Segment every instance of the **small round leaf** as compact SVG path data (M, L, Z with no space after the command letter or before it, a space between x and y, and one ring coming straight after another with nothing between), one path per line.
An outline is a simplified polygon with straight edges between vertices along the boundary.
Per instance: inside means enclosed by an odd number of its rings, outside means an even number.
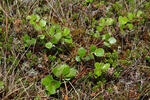
M45 46L46 48L51 49L53 46L51 42L49 42L45 44Z
M119 16L119 20L118 18L120 24L124 24L123 25L127 23L128 22L128 18L126 17Z
M105 56L104 55L104 49L100 48L99 48L95 50L94 54L99 57Z
M70 29L65 27L63 33L64 36L66 36L70 34Z
M105 64L102 68L103 71L109 70L108 69L110 66L110 64L109 63Z
M45 27L46 25L46 21L42 19L42 21L41 19L39 23L41 27Z
M82 47L78 49L78 52L77 52L80 57L84 57L86 54L86 50Z
M114 37L110 37L108 40L110 44L115 44L116 43L116 39Z

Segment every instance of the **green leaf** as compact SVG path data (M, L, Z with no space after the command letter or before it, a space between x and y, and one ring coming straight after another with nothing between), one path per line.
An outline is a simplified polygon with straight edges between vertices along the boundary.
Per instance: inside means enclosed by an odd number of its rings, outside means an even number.
M54 35L54 36L57 40L57 41L61 39L62 35L61 36L61 32L59 32Z
M147 60L150 60L150 56L145 56L146 61Z
M124 29L125 27L125 25L121 24L120 27L121 32L125 33Z
M2 81L0 81L0 90L4 88L4 82Z
M135 17L134 16L132 13L128 13L128 19L131 20Z
M34 39L33 37L31 40L26 40L26 43L29 45L35 45L36 41L35 37Z
M101 67L100 63L96 62L94 65L96 69L101 69Z
M68 65L66 64L61 64L63 65L59 65L52 69L53 74L57 77L59 77L67 75L70 71L70 69Z
M101 70L103 65L105 64L96 62L94 65L95 67L94 73L97 77L101 76L102 72Z
M81 61L80 56L76 56L75 60L78 62L80 62Z
M97 26L96 28L100 33L103 29L103 26Z
M54 86L46 86L46 90L50 93L48 94L55 94L56 92L56 87Z
M40 17L39 15L35 15L35 19L37 23L38 21L39 23ZM33 18L32 17L32 19L33 19Z
M96 56L100 57L104 56L104 49L100 48L99 48L95 50L94 53Z
M102 68L104 65L104 63L102 63L96 62L94 65L96 69L102 69Z
M30 51L29 50L26 54L27 58L30 59L32 55L32 52Z
M110 34L109 33L107 34L102 35L102 40L106 40L110 38Z
M90 0L91 4L93 1L94 0Z
M104 27L106 22L105 19L106 18L102 18L101 17L99 26Z
M71 36L65 36L64 38L64 42L68 43L72 43L72 39Z
M103 71L109 70L107 69L110 68L110 64L108 62L106 65L105 63L103 67L102 68Z
M54 80L51 82L52 83L50 84L55 86L55 88L59 88L61 84L61 82L59 81Z
M112 67L115 67L113 68L117 67L118 64L117 61L115 61L112 63Z
M41 80L42 85L46 86L50 85L50 84L53 79L50 75L47 75L46 77Z
M31 40L30 39L29 35L25 34L23 37L24 42L26 42L27 40Z
M60 28L57 28L56 31L56 33L62 33L62 31ZM62 35L63 35L64 34L62 34Z
M42 19L41 19L39 23L39 24L41 27L45 27L46 25L46 21Z
M32 17L28 15L26 18L28 20L32 18Z
M133 29L133 24L127 24L127 25L130 31L131 30Z
M118 18L120 24L124 24L123 25L127 23L128 22L128 18L126 17L119 16L119 20Z
M107 18L106 23L106 25L112 25L114 21L112 18Z
M47 42L45 45L46 48L51 49L53 46L54 45L50 42Z
M60 87L61 84L60 81L57 81L52 78L52 76L48 75L46 77L41 80L42 85L44 85L45 86L47 91L51 94L55 94L56 93L56 89Z
M34 20L30 20L29 23L33 25L36 25L36 22Z
M40 26L37 24L34 25L35 30L37 30L38 31L42 29L41 26Z
M32 14L31 16L27 16L26 19L30 20L30 24L31 24L35 25L37 21L38 22L40 20L40 16L38 15L36 15Z
M54 37L50 40L53 44L57 44L58 42L56 38Z
M73 68L71 68L69 74L66 75L67 78L70 78L76 76L77 72L77 70Z
M91 45L90 48L90 52L94 52L96 50L96 46L95 45Z
M143 12L140 10L137 12L137 17L140 17Z
M86 0L87 3L92 3L94 1L92 0Z
M100 69L96 69L95 68L94 73L97 77L101 76L102 73Z
M4 84L4 82L2 81L0 81L0 86L3 86Z
M95 38L99 38L100 36L100 34L99 33L95 33L94 36Z
M120 75L120 73L116 71L114 73L115 77L117 77L117 79Z
M94 55L91 53L89 53L89 55L90 59L94 59Z
M32 14L32 15L26 17L26 19L35 21L39 21L40 17L40 16Z
M49 55L48 58L49 60L54 61L56 58L56 56Z
M118 59L118 53L115 49L112 54L112 58L114 59ZM128 52L128 51L127 50L127 52Z
M0 31L1 33L3 29L0 27Z
M77 52L80 57L84 57L86 54L86 50L82 47L78 49L78 52Z
M61 28L59 24L55 24L53 25L56 30L57 30Z
M45 37L45 35L41 34L42 35L38 35L38 36L40 39L44 39Z
M90 56L87 56L81 59L85 60L83 61L89 61L91 59Z
M35 37L34 39L33 37L30 42L31 45L35 45L36 41Z
M63 33L64 36L66 36L70 34L70 29L65 27Z
M49 31L48 33L50 36L54 36L55 30L54 26L52 26Z
M110 37L108 40L110 44L115 44L116 43L116 39L114 37Z
M32 14L31 17L32 20L36 20L37 19L37 15Z

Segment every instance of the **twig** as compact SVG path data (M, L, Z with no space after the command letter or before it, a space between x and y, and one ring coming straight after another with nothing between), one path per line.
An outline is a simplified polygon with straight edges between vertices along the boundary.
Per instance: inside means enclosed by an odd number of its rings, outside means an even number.
M126 0L124 0L125 6L128 13L129 11L128 6L126 2Z
M25 87L22 81L20 80L21 83L24 89L24 90L26 93L29 99L30 96Z
M8 19L6 14L5 13L6 17L6 34L5 43L8 39Z
M19 64L22 59L30 47L30 45L27 50L23 53L17 64L13 70L13 74L16 68ZM10 71L13 67L13 66L15 63L19 55L18 53L18 55L13 63L6 74L6 78L4 79L7 79L7 77Z
M79 94L74 87L71 82L69 82L72 87L76 93L78 97L78 100L81 100Z
M63 1L62 4L59 0L60 4L60 6L61 12L63 17L65 17L64 11L63 10L62 5Z
M21 18L21 13L20 15L19 7L17 1L19 0L16 0L16 4L18 13L20 18Z
M95 95L97 96L95 96L90 100L94 100L100 93L100 92Z
M55 14L56 12L57 16L62 23L63 23L63 21L60 16L57 12L52 6L48 0L45 1L47 1L49 6L51 7Z
M34 83L31 84L31 85L26 88L27 91ZM26 90L22 91L22 93L18 96L20 97L25 91ZM22 88L24 88L23 86Z
M3 100L8 100L8 97L14 93L22 89L23 87L16 89L15 90L11 92L2 99Z
M91 68L83 68L82 71L77 75L79 76L75 76L77 77L73 80L72 80L71 84L72 82L72 84L76 82L78 78L80 78L87 70L91 70ZM66 88L70 88L70 84L69 86Z
M8 18L11 18L4 9L3 10L1 3L0 5L0 10L2 10Z
M104 41L105 40L101 40L98 44L95 45L97 46L102 45Z
M68 100L68 91L65 79L64 82L66 93L64 97L64 100Z
M31 8L29 10L27 14L28 16L34 6L39 0L36 0L33 4Z

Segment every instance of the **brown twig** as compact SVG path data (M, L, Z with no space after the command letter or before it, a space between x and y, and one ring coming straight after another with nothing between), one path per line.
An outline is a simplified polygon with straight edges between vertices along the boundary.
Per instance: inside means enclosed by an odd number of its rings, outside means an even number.
M98 44L95 45L98 46L100 45L101 47L102 45L104 41L105 40L101 40Z
M128 6L126 2L126 0L124 0L125 6L128 13L129 11Z
M86 71L91 70L91 68L83 68L81 72L76 76L76 78L71 81L71 84L74 84ZM70 84L69 86L66 88L70 88Z
M6 14L6 36L5 43L8 39L8 19Z

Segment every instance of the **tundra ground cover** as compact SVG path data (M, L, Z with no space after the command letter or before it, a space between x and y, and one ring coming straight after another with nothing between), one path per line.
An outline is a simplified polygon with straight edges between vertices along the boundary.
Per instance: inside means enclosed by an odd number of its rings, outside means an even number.
M63 99L68 100L99 100L116 99L120 100L125 99L134 99L145 100L150 98L150 30L150 1L146 0L107 0L103 1L99 0L40 0L36 1L33 0L26 2L19 0L4 0L0 2L0 66L0 99L8 100L9 99L32 99L39 100L46 99L59 100Z

